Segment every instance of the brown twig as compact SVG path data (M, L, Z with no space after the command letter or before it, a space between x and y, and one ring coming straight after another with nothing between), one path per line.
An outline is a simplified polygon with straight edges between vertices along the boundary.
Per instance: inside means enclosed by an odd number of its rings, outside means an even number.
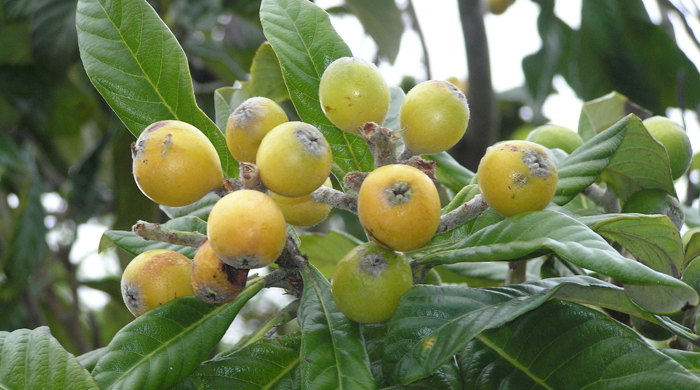
M198 248L206 238L206 235L198 232L188 232L172 230L164 227L157 223L153 223L144 221L138 221L132 228L133 233L147 240L158 241L173 244Z

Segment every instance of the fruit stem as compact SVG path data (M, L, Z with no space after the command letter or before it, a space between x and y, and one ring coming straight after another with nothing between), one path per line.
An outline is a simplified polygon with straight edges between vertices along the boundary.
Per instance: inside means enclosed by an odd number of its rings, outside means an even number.
M506 276L505 285L515 284L519 284L525 282L526 280L527 260L521 260L517 261L510 261L508 264L508 271Z
M373 155L376 168L386 165L397 163L396 148L396 142L398 138L392 131L373 122L367 122L359 131L359 133L365 140Z
M166 228L157 223L153 223L140 220L132 227L132 232L146 240L158 241L178 245L192 247L196 248L200 246L202 242L206 239L206 235L196 232L191 232L179 231Z
M606 213L619 213L621 210L620 206L619 201L615 195L612 191L610 187L604 189L594 183L590 185L590 186L583 190L583 194L589 198L595 203L602 207Z
M482 195L478 194L474 198L451 211L441 216L441 220L436 233L443 233L454 229L469 221L474 219L481 215L486 210L488 206Z
M346 210L351 212L357 214L357 198L354 196L325 186L321 186L313 192L311 194L314 201L328 204L336 208Z
M255 164L247 162L241 162L239 168L239 178L243 188L256 190L264 192L265 188L260 178L258 168Z
M364 179L368 176L368 172L353 171L346 174L343 179L343 184L347 189L358 193Z

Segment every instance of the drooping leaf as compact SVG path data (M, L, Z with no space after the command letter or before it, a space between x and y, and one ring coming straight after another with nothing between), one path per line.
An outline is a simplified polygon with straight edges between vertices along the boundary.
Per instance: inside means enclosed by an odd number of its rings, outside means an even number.
M395 0L346 0L345 7L355 15L362 24L366 33L370 35L377 44L379 56L386 58L390 63L394 62L398 54L404 27L401 12L396 4Z
M463 382L467 388L492 389L610 389L623 390L663 388L681 390L699 388L700 380L679 364L650 345L635 332L606 315L588 307L571 303L551 301L539 308L496 329L483 332L457 358L463 374Z
M124 231L108 230L102 235L98 249L98 253L111 247L116 246L134 255L137 255L149 250L156 249L165 249L175 251L181 253L189 258L193 258L197 248L158 241L147 240L137 235L131 231ZM192 235L195 233L206 235L206 222L196 217L186 216L170 220L160 226L163 228L169 230L181 235Z
M652 292L653 300L649 300L647 295L632 297L638 304L650 311L658 313L671 313L679 310L687 304L695 305L698 301L698 296L692 288L674 278L651 269L631 259L622 256L604 240L582 223L564 214L548 210L538 212L522 213L477 231L461 240L431 247L417 253L414 257L424 264L450 264L473 261L500 261L521 259L553 252L561 258L581 267L604 274L631 285L639 285Z
M319 102L318 89L320 78L327 66L337 58L352 55L349 48L332 27L327 13L314 4L305 0L262 0L260 15L264 33L275 52L279 61L283 77L293 103L301 120L317 127L324 135L331 146L335 164L334 173L340 178L350 171L370 171L373 166L372 156L365 142L359 137L342 131L333 126L324 115Z
M0 389L61 389L76 388L89 390L93 389L97 390L98 386L85 368L83 368L75 357L64 349L56 339L51 335L48 327L40 327L33 330L21 329L10 332L0 332Z
M302 334L300 359L301 377L301 388L318 390L331 389L376 389L377 385L370 370L367 352L361 340L359 325L343 315L333 301L328 280L313 266L309 265L300 270L305 284L298 313L298 319Z
M676 349L672 349L661 349L660 351L674 360L680 364L696 376L700 376L700 353L698 352L684 351Z
M80 0L77 7L76 22L81 59L84 67L92 83L130 131L136 137L150 124L159 120L176 119L189 123L200 129L214 144L225 172L230 175L235 175L238 166L228 152L223 134L196 104L191 78L185 54L173 34L145 0Z
M394 86L390 86L390 100L389 109L386 117L382 126L394 131L399 130L400 128L400 108L405 98L405 93L401 88Z
M614 309L643 315L635 305L630 302L621 288L590 277L579 276L567 278L553 278L517 285L502 287L473 289L460 287L417 286L404 295L394 316L389 324L389 333L385 342L385 355L384 373L391 378L390 382L406 384L427 376L464 347L468 341L486 329L494 329L540 306L549 299L558 298L593 304L599 302Z
M204 362L198 367L181 383L173 387L172 390L195 389L229 389L251 390L266 389L293 390L299 388L299 359L300 337L296 334L276 339L269 339L263 338L229 355Z
M95 366L97 362L107 351L106 347L101 347L78 356L76 358L80 365L83 366L86 370L91 371Z
M670 165L666 151L647 131L638 117L630 114L606 130L589 140L558 164L558 180L557 189L553 202L560 205L566 204L581 191L595 182L603 171L605 180L612 188L617 196L623 201L632 194L642 189L661 189L671 194L675 194L670 171Z
M303 234L299 236L301 243L299 247L301 252L305 254L308 258L310 263L314 265L324 276L328 278L332 277L336 264L351 250L361 242L348 234L341 232L332 230L325 234L315 233Z
M95 379L102 389L165 389L180 381L196 369L218 343L243 305L263 288L264 282L261 278L247 286L233 302L221 305L206 304L195 297L184 297L171 301L144 314L120 330L107 347L105 354L100 358L92 372Z
M652 269L679 278L684 256L679 232L667 216L654 216L639 214L609 214L597 216L581 217L580 220L603 237L619 243L640 261Z
M289 98L289 94L285 86L278 59L270 44L265 42L257 50L251 66L250 75L250 80L246 85L246 90L250 96L261 96L266 97L279 103Z

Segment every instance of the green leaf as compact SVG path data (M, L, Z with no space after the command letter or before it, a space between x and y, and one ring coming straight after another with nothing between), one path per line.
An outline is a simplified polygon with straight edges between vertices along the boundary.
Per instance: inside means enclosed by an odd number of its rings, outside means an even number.
M97 252L101 252L115 245L133 255L137 255L149 250L156 249L165 249L175 251L181 253L189 258L193 258L197 248L168 243L157 241L146 240L131 231L124 231L108 230L103 234ZM186 216L171 220L161 225L161 227L179 234L187 235L196 232L206 235L206 222L196 217Z
M40 327L33 330L21 329L10 332L0 332L0 388L5 389L67 389L71 388L80 389L98 389L97 385L86 369L82 367L76 358L64 349L56 339L50 335L49 327Z
M238 82L232 87L222 87L215 90L214 95L214 99L216 123L220 130L225 134L227 122L230 115L239 104L249 97L242 83Z
M398 54L404 27L401 12L396 4L395 0L346 0L345 5L359 20L364 28L365 32L371 36L376 43L378 48L378 55L387 59L390 63L394 63Z
M459 191L465 186L470 184L475 178L475 174L457 162L451 155L446 152L442 152L440 153L423 156L425 159L437 162L435 173L437 181L455 192Z
M581 276L566 278L552 278L524 284L503 287L472 289L460 287L441 287L418 285L404 295L394 316L389 324L389 334L385 342L385 375L390 375L391 381L405 384L427 376L464 347L468 341L486 329L494 329L540 306L545 302L553 298L571 299L580 302L593 304L599 298L607 298L603 301L625 311L639 312L637 308L626 299L621 288L590 277Z
M247 301L258 293L264 287L264 279L258 279L247 286L233 302L221 305L209 305L194 297L185 297L176 299L154 309L139 317L119 331L107 347L107 351L97 364L92 373L101 389L164 389L179 382L197 368L219 342L237 314Z
M390 100L389 109L386 117L382 126L395 131L400 129L400 108L405 98L405 94L403 90L399 87L395 86L390 86Z
M329 278L333 275L337 262L341 259L351 250L362 243L352 236L343 232L332 230L325 234L317 233L307 233L299 236L301 242L300 247L300 251L308 257L310 263L314 265L325 277Z
M196 104L191 78L185 54L172 33L145 0L78 0L76 22L81 59L89 78L105 100L116 113L132 134L137 136L151 123L162 120L175 119L189 123L200 129L212 142L217 151L225 172L232 176L238 167L227 149L223 134Z
M289 98L288 92L284 85L284 81L277 56L269 43L265 42L256 51L250 71L250 80L246 85L246 90L250 96L261 96L266 97L279 103Z
M75 0L44 0L37 4L32 19L31 33L35 62L48 71L59 73L63 71L77 60L76 21Z
M633 260L620 255L608 243L582 223L564 214L547 210L538 212L522 213L480 230L461 240L431 247L415 256L423 264L450 264L473 261L508 261L536 256L553 252L561 258L581 267L604 274L631 285L644 285L645 289L655 292L653 302L642 296L632 296L633 300L649 311L659 313L671 313L679 310L687 304L694 305L698 303L698 296L692 288L674 278L651 269Z
M350 171L369 171L373 169L373 159L365 142L359 137L342 131L333 126L324 115L319 102L318 93L320 78L327 66L338 57L352 56L351 51L333 28L326 12L307 0L262 0L260 14L263 31L275 52L279 61L283 77L293 103L301 120L317 127L324 135L331 146L335 164L334 173L341 178Z
M578 219L605 238L618 243L625 248L642 263L655 270L678 278L682 269L683 257L682 243L678 231L667 216L653 216L641 214L609 214L597 216L582 217Z
M588 101L584 103L579 117L578 132L584 140L588 140L597 134L605 130L629 114L633 113L644 119L650 115L650 113L632 102L625 96L614 91L601 97Z
M224 357L204 362L180 384L171 389L229 389L246 390L269 389L284 389L293 390L299 388L299 360L300 338L297 334L275 339L260 339L255 342Z
M32 63L31 47L28 21L14 21L4 20L2 25L0 25L0 64L5 65L26 65Z
M668 157L664 147L649 134L638 117L630 114L606 130L587 141L559 164L557 189L553 202L560 205L566 204L581 191L596 181L601 173L620 199L624 201L632 194L642 189L660 189L675 195Z
M341 313L333 301L328 280L315 268L310 265L301 269L304 285L298 315L298 319L302 334L301 347L301 388L318 390L329 389L376 389L377 387L369 367L368 355L362 342L358 324L350 320Z
M700 353L698 352L685 351L674 349L661 349L660 351L680 364L696 376L700 376Z
M210 192L199 200L189 205L178 207L162 206L161 204L160 208L169 218L174 219L187 216L197 217L203 220L207 220L212 208L221 197L214 192Z
M78 356L76 358L80 365L84 367L86 370L91 371L99 360L107 351L107 347L101 347Z
M555 301L546 303L541 307L497 329L484 332L463 351L458 358L466 388L493 389L614 389L618 390L655 389L697 389L700 385L700 380L680 365L651 346L632 330L596 310L576 304Z

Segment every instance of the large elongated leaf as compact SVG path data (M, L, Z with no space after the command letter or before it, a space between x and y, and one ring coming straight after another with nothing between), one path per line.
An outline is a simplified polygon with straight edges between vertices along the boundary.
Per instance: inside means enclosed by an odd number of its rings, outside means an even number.
M173 387L172 390L181 389L234 389L241 390L280 389L294 390L299 388L298 377L300 338L297 334L277 339L260 339L252 344L224 357L205 362L201 365L187 378L181 383Z
M671 177L668 156L662 145L655 140L644 127L640 119L631 113L608 129L590 139L561 162L558 167L559 180L554 202L560 205L567 203L579 192L595 182L600 174L604 172L604 177L620 199L624 201L632 194L642 189L660 189L672 194L675 193Z
M0 332L0 389L67 389L72 388L90 390L99 388L88 371L83 368L75 357L64 349L56 339L52 337L48 327L41 327L33 330L21 329L11 332Z
M683 264L683 249L679 232L667 216L654 216L639 214L611 214L596 216L582 217L580 220L602 236L620 244L643 263L652 269L678 278Z
M107 230L102 236L99 247L99 252L111 247L116 246L134 255L137 255L149 250L156 249L163 249L172 250L181 253L190 258L193 258L197 248L158 241L147 240L130 231ZM191 235L198 233L206 235L206 222L196 217L190 216L186 216L170 220L160 226L167 230L169 230L180 235Z
M468 341L486 329L494 329L540 306L549 299L562 298L590 304L598 304L621 311L644 316L629 300L621 288L590 277L579 276L567 278L552 278L524 284L503 287L476 289L453 287L416 286L403 297L395 314L389 324L389 334L385 342L384 374L392 378L390 382L409 383L429 375L465 346Z
M245 86L250 96L263 96L278 102L288 99L289 95L285 86L278 59L270 44L266 42L261 45L257 50L251 66L250 77L250 82Z
M300 245L300 251L306 255L311 263L327 278L331 278L335 269L335 266L348 252L361 243L361 242L351 235L341 232L332 230L325 234L313 233L300 235L301 244Z
M368 148L361 138L342 131L333 126L324 115L319 102L318 89L320 78L327 66L337 58L352 55L351 51L333 28L326 12L307 0L262 0L260 15L264 33L276 53L290 97L301 119L317 127L324 135L331 146L335 163L334 171L339 178L351 171L370 171L373 166L373 160Z
M179 382L198 367L220 340L239 311L249 299L256 295L263 288L264 282L261 278L248 285L233 302L222 305L213 305L207 304L194 297L179 298L152 310L137 318L118 332L107 347L107 351L98 361L92 373L95 379L102 389L163 389Z
M372 36L378 47L378 54L386 58L390 63L394 62L398 54L404 27L402 19L402 15L394 0L346 0L346 7L354 14L355 14L362 24L366 33Z
M298 313L299 325L302 331L301 352L301 388L310 390L337 389L376 389L377 385L370 371L368 355L362 342L358 324L350 320L339 311L332 298L329 281L316 269L310 265L301 270L304 283L304 288Z
M652 293L653 300L647 300L648 296L633 296L636 302L646 309L658 313L671 313L679 310L687 304L694 305L698 303L698 295L692 288L675 278L653 270L633 260L620 255L608 243L582 223L566 215L553 211L546 210L538 212L523 213L482 229L459 241L434 246L416 255L420 262L427 264L450 264L471 261L513 260L553 252L563 259L584 268L602 273L623 282L635 285L642 285Z
M460 191L464 187L472 182L475 176L475 174L460 164L447 152L443 152L425 156L429 160L435 161L437 163L435 173L437 181L456 192Z
M160 120L175 119L190 123L200 129L213 143L221 160L224 169L230 176L235 174L237 166L227 149L223 135L215 125L196 104L191 78L185 54L173 34L145 0L80 0L77 7L76 22L81 59L89 78L105 100L116 113L132 134L138 136L147 125Z
M661 389L687 390L700 388L700 380L679 364L652 347L633 331L602 313L587 307L566 302L553 301L497 329L484 332L468 345L458 359L466 388L510 390L523 389L614 389L618 390Z

